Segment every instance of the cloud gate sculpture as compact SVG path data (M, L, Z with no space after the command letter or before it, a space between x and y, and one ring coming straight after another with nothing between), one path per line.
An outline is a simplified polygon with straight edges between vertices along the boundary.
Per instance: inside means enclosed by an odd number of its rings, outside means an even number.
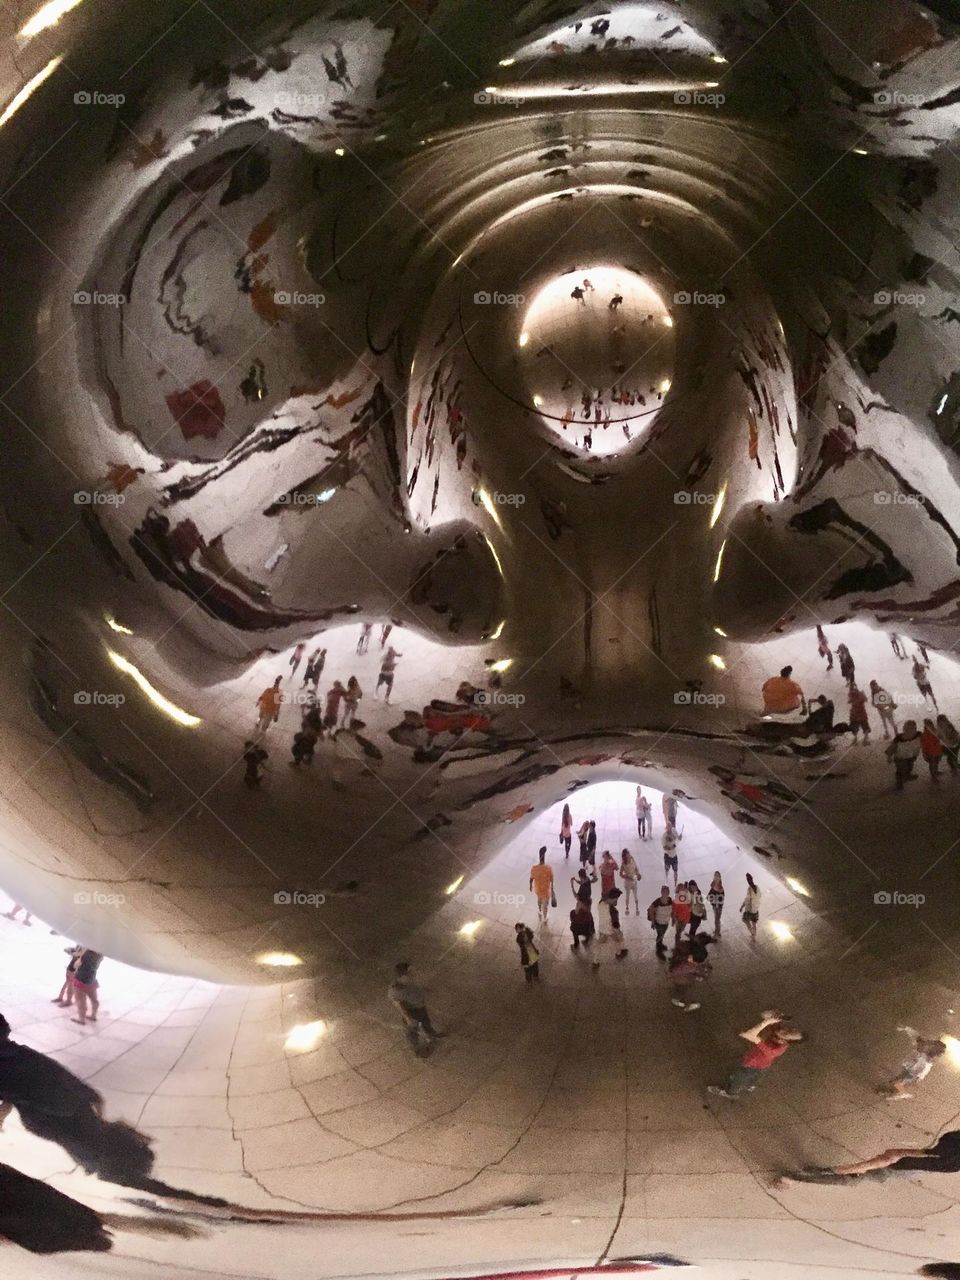
M5 719L0 752L0 949L0 1257L9 1276L606 1277L688 1268L713 1279L945 1274L960 1260L958 879L960 560L960 10L952 0L643 0L586 5L560 0L157 1L21 0L4 8L0 171L4 262L0 591Z

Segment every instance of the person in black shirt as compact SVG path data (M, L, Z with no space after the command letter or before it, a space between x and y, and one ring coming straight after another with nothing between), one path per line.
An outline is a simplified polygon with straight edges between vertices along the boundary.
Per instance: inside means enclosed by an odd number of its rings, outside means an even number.
M785 1180L839 1183L855 1178L876 1174L881 1178L894 1174L909 1173L935 1173L960 1172L960 1130L947 1130L930 1148L891 1148L877 1155L855 1163L829 1168L810 1167L785 1176Z

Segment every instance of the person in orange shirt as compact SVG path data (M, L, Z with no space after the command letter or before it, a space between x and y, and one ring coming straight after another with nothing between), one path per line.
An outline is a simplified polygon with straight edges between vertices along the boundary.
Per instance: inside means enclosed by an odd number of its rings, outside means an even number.
M264 690L260 695L257 701L259 716L257 731L261 735L265 733L270 724L278 719L280 707L283 700L283 694L280 688L282 676L277 676L273 685Z
M806 699L800 686L791 678L793 669L790 665L782 668L779 675L767 679L762 687L765 714L786 714L799 709L803 715L807 714Z
M542 846L539 851L539 861L530 869L529 884L530 890L536 892L540 924L546 925L550 906L556 906L553 870L545 861L547 851L546 846Z

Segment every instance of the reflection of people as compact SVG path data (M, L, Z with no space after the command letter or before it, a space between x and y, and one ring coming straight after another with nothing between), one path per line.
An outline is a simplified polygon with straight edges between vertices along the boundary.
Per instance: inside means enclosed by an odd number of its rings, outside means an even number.
M785 1179L797 1181L838 1183L877 1173L882 1178L894 1175L918 1173L960 1173L960 1130L947 1130L930 1148L891 1148L864 1160L831 1168L811 1167L785 1175Z
M426 1056L435 1040L442 1034L434 1028L427 1009L425 992L409 978L410 965L406 962L400 962L395 967L393 980L388 989L389 1000L401 1011L408 1043L418 1056Z
M4 913L4 917L12 921L15 920L20 912L24 912L24 918L20 923L26 926L32 926L32 913L19 904L15 903L8 912Z
M837 656L840 668L842 678L849 683L853 681L855 676L855 664L848 648L843 642L837 646Z
M675 827L669 825L664 832L662 839L664 870L665 880L672 871L675 889L677 885L678 865L677 844L682 839L682 835L676 831Z
M894 708L895 704L889 693L875 680L870 680L870 686L871 703L879 714L883 728L885 741L891 736L891 732L895 735L897 731Z
M910 1099L913 1095L908 1089L924 1079L931 1071L934 1061L946 1052L947 1045L940 1039L928 1040L921 1036L911 1027L905 1026L898 1029L909 1035L914 1043L913 1052L905 1059L897 1076L887 1085L880 1088L879 1092L884 1093L891 1099Z
M792 678L793 666L784 666L778 676L769 677L762 687L765 714L786 714L800 709L805 715L807 710L806 703L802 689Z
M897 789L902 789L905 781L914 779L913 765L920 753L921 738L914 720L908 719L886 749L886 756L895 764L895 777Z
M929 697L938 711L938 704L928 679L928 666L921 662L915 655L912 666L912 674L919 691L925 698Z
M539 848L538 862L531 867L529 875L529 889L537 895L539 922L544 925L547 923L550 905L556 906L553 870L546 862L546 845Z
M533 931L521 921L515 924L516 939L520 954L520 959L525 978L528 983L539 982L539 952L536 946Z
M565 858L569 858L573 831L573 822L569 804L565 803L563 808L559 836L560 843L565 847Z
M746 873L747 890L740 908L743 922L747 929L750 936L751 942L756 942L757 926L759 918L759 906L761 893L752 876Z
M835 709L833 701L821 694L814 698L811 709L804 726L808 733L814 735L830 733L833 727Z
M725 1086L710 1085L708 1092L730 1100L738 1099L745 1093L754 1091L762 1078L762 1073L787 1051L791 1043L802 1041L804 1036L803 1032L787 1027L781 1014L774 1010L769 1010L762 1013L760 1022L740 1034L751 1046L731 1074Z
M280 688L283 676L277 676L272 686L263 690L259 696L257 702L259 717L257 728L258 733L264 734L271 723L278 719L280 709L284 696Z
M243 759L245 764L244 783L249 788L258 788L261 782L263 762L268 758L268 753L261 745L249 739L244 745Z
M870 726L866 708L867 704L866 695L856 684L852 678L848 685L849 726L855 742L858 738L858 734L862 732L864 745L869 744Z
M818 655L827 659L827 672L833 669L833 655L823 629L821 625L817 625L816 631L818 642Z
M75 996L77 1016L71 1020L81 1025L85 1025L87 1021L96 1022L99 1005L98 989L99 985L97 974L103 958L101 954L84 947L73 975L72 983Z

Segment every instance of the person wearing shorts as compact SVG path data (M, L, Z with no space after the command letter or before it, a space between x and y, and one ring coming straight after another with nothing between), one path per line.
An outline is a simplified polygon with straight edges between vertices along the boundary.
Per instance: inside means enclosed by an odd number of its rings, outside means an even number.
M681 838L675 827L668 825L662 837L662 841L664 868L664 879L668 877L672 871L674 884L676 889L678 876L678 865L677 844Z
M375 697L381 686L385 686L385 702L389 704L392 691L396 666L398 659L403 656L391 645L386 651L381 660L381 667L375 691Z
M71 1019L80 1025L85 1025L87 1021L96 1021L99 1005L97 973L103 958L101 954L85 948L80 957L73 975L73 986L78 1017Z
M960 1130L947 1130L930 1148L891 1148L865 1160L851 1164L829 1168L810 1167L785 1175L782 1180L830 1183L847 1183L865 1177L882 1181L892 1175L920 1173L960 1173Z

